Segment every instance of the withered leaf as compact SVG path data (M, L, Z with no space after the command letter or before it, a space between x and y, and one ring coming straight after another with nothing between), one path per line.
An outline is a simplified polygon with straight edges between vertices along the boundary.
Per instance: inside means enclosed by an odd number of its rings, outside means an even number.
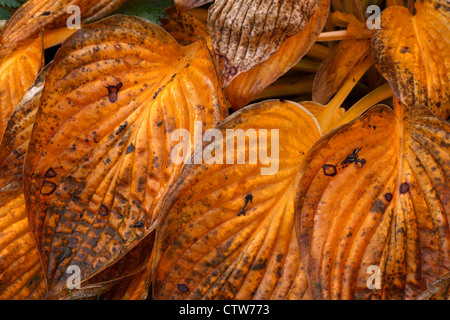
M307 271L314 299L413 299L434 281L447 272L450 264L450 243L449 172L450 168L449 149L450 125L433 115L430 110L424 107L407 108L396 100L393 111L385 106L376 106L358 119L326 135L311 149L302 166L304 173L300 181L297 197L296 227L302 260ZM322 168L327 164L336 166L337 175L327 175ZM377 270L376 276L370 276Z
M381 18L381 29L373 31L372 50L376 66L380 72L390 83L397 98L404 103L410 106L419 105L424 105L428 107L438 116L446 120L450 115L450 67L448 61L450 61L450 3L446 0L424 0L415 2L417 13L413 17L407 8L398 6L390 7L383 11Z
M42 38L39 37L34 40L28 40L10 44L4 45L0 47L0 133L0 140L3 135L10 117L16 105L22 98L25 93L34 82L40 70L43 66L43 51Z
M293 102L272 100L248 106L236 112L216 127L221 133L223 140L214 133L214 142L206 143L195 151L193 157L201 153L207 159L210 154L218 163L205 161L201 164L189 164L185 166L177 181L171 189L162 208L161 224L157 232L154 267L154 299L298 299L307 297L308 284L300 260L295 232L293 228L295 191L298 180L298 170L304 155L320 136L320 129L316 120L305 108ZM229 135L230 130L249 142L236 142L234 135ZM262 160L261 155L273 156L270 161ZM226 153L224 145L234 146L234 153L228 146ZM258 145L249 143L258 139Z
M330 7L330 0L321 0L320 5L302 31L287 39L275 53L266 61L254 67L250 70L242 73L235 77L225 89L225 93L234 110L237 110L248 104L251 100L259 95L263 90L288 71L310 50L324 26L327 19Z
M213 48L221 69L224 81L224 87L228 86L232 79L241 73L247 71L264 62L280 48L286 39L299 33L307 24L322 1L317 0L277 0L271 1L245 0L218 0L209 8L208 23L208 28L212 41Z
M11 190L15 190L23 188L22 174L25 157L35 118L36 113L39 106L41 96L45 80L51 65L49 63L40 73L34 83L25 94L20 102L15 106L14 111L6 125L6 129L0 144L0 191Z
M30 300L44 299L46 294L46 286L44 274L40 262L39 253L35 244L32 233L28 230L28 221L23 192L21 189L16 191L6 192L0 192L0 300Z
M119 8L123 4L128 0L98 0L94 1L90 0L29 0L20 7L8 21L1 34L0 43L3 44L11 43L35 37L42 29L56 29L66 27L68 19L77 12L68 10L72 6L78 6L81 15L80 18L81 22L88 22L97 20Z
M64 288L67 265L76 264L82 269L81 278L85 281L114 263L157 226L160 201L181 170L182 164L172 162L171 153L177 142L170 139L175 129L187 129L193 135L195 122L199 121L202 130L212 127L226 117L227 111L216 68L204 40L183 48L162 28L144 19L117 15L89 25L78 31L64 43L56 55L45 85L30 142L24 169L24 183L31 227L42 255L51 296ZM110 87L118 88L117 99L111 102ZM44 177L51 167L58 174L52 178ZM135 150L126 154L131 142ZM144 227L134 227L139 221Z

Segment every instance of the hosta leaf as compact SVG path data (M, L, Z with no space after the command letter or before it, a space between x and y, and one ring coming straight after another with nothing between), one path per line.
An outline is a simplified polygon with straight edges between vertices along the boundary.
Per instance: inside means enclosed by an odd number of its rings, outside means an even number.
M36 36L41 29L57 29L67 26L67 20L73 15L73 11L66 12L70 6L75 5L79 7L81 11L81 22L88 22L96 20L114 11L128 0L100 0L96 1L88 0L29 0L17 10L8 22L2 32L0 43L3 44L24 40Z
M324 59L317 72L314 80L313 89L313 101L323 104L327 104L332 97L341 87L353 68L361 63L367 55L370 45L370 41L366 40L345 40L339 42L330 52L326 58Z
M7 126L7 123L16 105L22 98L25 93L34 82L39 71L43 64L43 56L42 37L33 40L29 40L12 44L1 46L0 51L0 140Z
M214 134L214 142L205 144L194 153L194 159L203 152L204 158L211 154L224 164L207 162L186 165L176 183L169 192L161 211L161 224L157 232L154 271L154 299L299 299L306 296L308 285L300 260L296 237L293 227L295 194L298 170L304 155L320 136L320 130L314 117L303 107L293 102L272 100L252 105L238 111L216 127L223 137L223 144L219 135ZM239 129L250 136L244 140L250 141L253 129L259 145L237 143L232 135L227 135L227 130L239 135ZM258 156L250 164L250 157L259 151L260 155L272 155L272 159L264 164ZM236 152L226 151L222 145L235 145ZM242 165L237 161L238 155L246 156ZM263 171L271 166L270 173ZM262 130L266 130L267 141Z
M205 38L209 37L208 32L206 25L198 19L187 12L178 13L175 7L171 7L165 10L168 16L168 18L161 19L161 26L173 36L180 44L184 45L188 45L193 43L197 41L200 36Z
M174 0L175 3L179 11L184 12L182 11L190 10L190 9L198 7L211 2L215 0Z
M225 89L225 93L233 108L237 110L248 104L252 99L256 97L267 87L293 67L308 51L313 45L324 26L328 16L330 5L330 0L322 0L319 7L315 12L303 30L294 36L287 39L281 46L268 60L246 72L240 74L232 80L230 84Z
M172 162L171 151L178 143L170 139L174 130L184 128L193 134L196 120L202 124L200 131L212 127L223 119L227 112L216 69L205 42L201 41L183 48L162 28L142 18L117 15L80 29L62 45L55 58L44 88L24 167L24 182L31 227L42 255L51 295L63 289L67 265L76 264L82 269L82 282L86 280L117 261L156 226L160 203L167 187L173 183L183 165Z
M36 113L39 106L45 79L51 65L47 65L40 73L35 82L29 89L14 109L13 113L8 121L4 135L0 145L0 190L15 190L23 188L22 174L25 157L35 118Z
M429 287L416 298L416 300L450 300L450 272L449 272L432 283Z
M406 8L397 6L388 8L383 11L381 18L381 29L374 31L372 41L372 49L376 65L381 74L388 80L394 90L396 97L406 104L413 106L417 104L427 105L437 116L447 119L450 115L450 23L450 5L448 0L425 0L416 2L417 13L413 17Z
M436 117L425 107L408 108L396 102L394 112L386 106L376 106L358 119L326 135L311 149L302 166L304 173L299 185L296 218L296 227L302 260L306 268L314 299L413 299L440 276L448 272L450 264L449 191L449 124ZM371 279L371 273L378 271Z
M40 262L39 253L36 247L32 234L28 228L28 221L24 198L22 190L8 192L0 192L0 300L10 300L41 299L45 298L46 291L46 287L44 275Z
M234 77L262 63L272 56L282 45L286 39L299 33L307 24L319 6L321 1L313 0L278 0L270 1L247 0L218 0L209 8L208 27L212 40L212 45L220 66L224 80L224 88L228 85Z

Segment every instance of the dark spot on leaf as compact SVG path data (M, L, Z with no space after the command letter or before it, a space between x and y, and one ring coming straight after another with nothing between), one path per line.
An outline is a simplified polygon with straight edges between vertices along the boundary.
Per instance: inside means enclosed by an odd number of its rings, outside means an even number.
M180 292L185 293L189 292L189 287L187 285L183 284L177 284L177 288Z
M121 82L115 86L111 86L109 85L107 86L108 92L108 97L111 103L113 103L117 101L118 97L118 93L119 91L123 85Z
M131 144L127 147L126 154L129 154L135 151L135 148L133 144Z
M118 130L116 131L116 135L118 135L127 127L128 123L126 120L125 123L123 125L119 126Z
M65 247L61 256L60 255L59 263L60 263L65 259L69 257L72 253L72 248L68 247Z
M43 195L50 195L54 193L56 189L57 185L53 182L48 181L44 181L43 185L42 185L40 193Z
M322 167L324 174L324 175L329 176L336 176L337 172L337 170L335 166L330 164L326 164Z
M141 228L145 226L145 223L141 221L139 221L135 223L133 227L136 228Z
M104 204L103 203L100 207L99 212L100 216L107 216L109 214L109 210L107 206Z
M410 187L408 183L406 181L404 184L403 182L400 186L400 193L403 194L407 193L409 191Z
M386 193L384 196L385 200L389 202L392 200L393 196L391 193Z
M45 178L52 178L57 176L57 173L51 168L49 168L46 173L45 176Z

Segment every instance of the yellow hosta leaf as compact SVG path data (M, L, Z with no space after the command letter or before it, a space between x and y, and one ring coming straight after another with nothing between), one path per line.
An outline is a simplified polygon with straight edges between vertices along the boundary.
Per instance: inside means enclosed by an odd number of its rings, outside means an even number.
M293 102L270 100L240 109L216 127L213 142L205 144L194 153L194 158L202 153L205 160L210 154L218 163L205 161L201 164L186 165L163 205L161 213L161 224L157 234L154 267L154 299L298 299L306 297L308 285L303 267L300 262L296 235L293 228L295 194L300 164L305 154L320 136L320 129L316 120L305 108ZM247 143L237 142L231 133L240 135ZM262 155L270 156L269 161L261 160ZM234 147L235 153L228 148L227 144Z
M39 105L42 92L44 86L45 78L48 74L51 63L41 71L41 72L34 83L25 94L20 102L15 106L14 111L9 120L6 127L5 133L0 145L0 191L23 189L22 173L24 161L36 114Z
M22 190L8 192L0 192L0 300L9 300L44 299L46 294L46 287L44 274L40 262L39 253L36 247L32 234L28 228L28 221L24 198Z
M81 268L81 280L86 281L118 261L156 227L159 213L160 201L181 170L182 164L172 161L171 152L178 143L170 139L175 129L186 129L193 134L198 120L201 131L214 126L226 116L227 111L216 68L205 42L201 41L183 48L162 28L142 18L117 15L86 26L65 41L55 58L46 81L29 146L24 169L24 185L31 227L42 255L51 297L64 289L68 266L74 264Z
M123 4L128 0L98 0L94 1L90 0L29 0L20 7L8 21L1 34L0 43L5 44L20 41L34 37L43 29L56 29L66 27L68 20L72 21L77 13L72 6L77 6L80 11L80 22L88 22L97 20L119 8Z
M394 112L386 106L376 106L358 119L331 132L318 141L307 156L301 168L304 172L297 193L296 227L302 261L308 273L308 278L314 299L413 299L434 281L447 272L450 265L450 233L449 172L450 168L449 147L450 124L436 117L425 107L406 107L396 102Z
M450 8L449 0L424 0L416 2L416 15L412 16L407 8L398 6L388 8L381 13L381 30L374 30L372 41L372 51L374 56L375 64L380 72L390 83L397 98L404 103L410 106L419 105L426 105L439 117L446 119L450 116Z
M34 40L29 40L6 45L0 47L0 140L3 135L8 121L16 105L21 99L30 86L33 84L40 69L43 65L43 55L42 38L39 37Z

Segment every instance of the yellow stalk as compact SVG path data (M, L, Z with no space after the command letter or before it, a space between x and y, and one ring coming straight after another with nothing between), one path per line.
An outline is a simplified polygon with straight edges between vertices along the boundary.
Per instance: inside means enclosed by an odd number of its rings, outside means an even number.
M318 42L333 41L349 40L356 39L364 39L371 38L372 34L372 30L365 30L363 31L361 36L357 38L356 38L354 34L350 33L346 30L340 30L338 31L324 32L320 34L318 38L317 39Z
M44 48L47 49L60 44L66 40L69 37L76 31L78 30L74 29L70 29L66 27L54 30L48 30L44 31L44 38L43 42L44 44Z
M373 106L393 96L393 92L392 89L388 83L386 83L368 94L360 100L354 105L333 125L333 129L354 120L355 119L360 116L369 109Z

